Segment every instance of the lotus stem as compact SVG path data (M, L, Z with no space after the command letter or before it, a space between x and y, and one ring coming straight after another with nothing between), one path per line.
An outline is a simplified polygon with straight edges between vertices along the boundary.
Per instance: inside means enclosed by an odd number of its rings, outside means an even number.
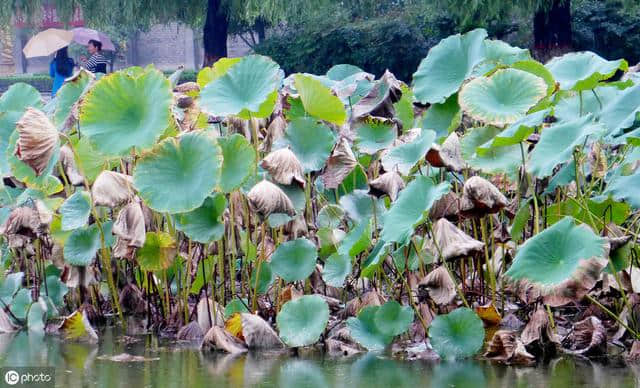
M254 283L254 287L252 299L252 312L255 312L257 309L257 299L259 279L262 261L265 260L266 252L266 247L265 226L266 220L263 220L261 224L261 233L262 243L260 255L256 265L256 278Z
M625 323L614 313L590 295L588 294L587 293L586 297L588 300L597 306L611 317L623 327L627 330L633 335L635 339L640 339L640 337L637 332L633 330Z
M236 295L236 289L235 285L236 279L236 265L237 249L236 245L235 224L234 202L232 197L233 193L229 195L230 223L230 261L229 265L230 271L230 283L231 295Z
M487 266L487 270L489 277L491 292L491 297L492 303L495 307L496 284L496 280L495 275L493 269L493 265L490 259L489 250L487 242L486 229L486 222L483 216L480 220L480 225L482 237L484 244L485 261Z

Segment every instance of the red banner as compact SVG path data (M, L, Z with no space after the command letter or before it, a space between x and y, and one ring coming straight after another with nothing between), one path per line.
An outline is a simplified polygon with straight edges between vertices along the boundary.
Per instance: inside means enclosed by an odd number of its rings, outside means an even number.
M44 4L42 7L42 16L40 20L34 20L30 21L21 14L17 13L14 18L14 25L18 28L31 27L36 26L42 28L64 28L65 24L59 18L56 11L55 5L51 4ZM83 16L81 10L77 8L68 23L68 27L79 27L84 26Z

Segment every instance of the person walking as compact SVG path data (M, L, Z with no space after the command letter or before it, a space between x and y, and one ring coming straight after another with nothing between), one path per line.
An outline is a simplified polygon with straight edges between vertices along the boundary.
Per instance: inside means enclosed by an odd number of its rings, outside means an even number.
M64 82L64 80L72 75L74 66L75 66L74 62L68 55L68 51L66 46L56 51L55 58L51 61L49 71L50 76L53 78L53 83L51 95L53 97L55 97L56 93L61 86Z
M108 61L106 59L102 54L102 43L99 41L93 40L88 41L87 50L91 56L86 62L84 66L85 68L93 73L107 73L107 65Z

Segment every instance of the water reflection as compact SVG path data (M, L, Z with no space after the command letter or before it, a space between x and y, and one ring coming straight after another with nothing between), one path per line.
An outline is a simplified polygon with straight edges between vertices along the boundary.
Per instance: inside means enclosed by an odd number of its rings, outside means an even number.
M475 387L636 387L640 368L634 365L593 363L569 358L561 358L535 368L516 368L475 361L451 362L405 362L372 353L346 359L335 359L319 355L296 358L281 354L253 353L238 356L200 352L197 345L169 343L150 336L140 336L124 341L122 336L108 328L100 334L100 344L69 343L52 336L40 337L23 332L11 334L0 334L0 366L54 366L56 370L56 385L62 387L122 387L131 388L154 387L335 387L362 388ZM98 357L116 355L124 352L147 357L157 357L158 361L121 363L101 359Z

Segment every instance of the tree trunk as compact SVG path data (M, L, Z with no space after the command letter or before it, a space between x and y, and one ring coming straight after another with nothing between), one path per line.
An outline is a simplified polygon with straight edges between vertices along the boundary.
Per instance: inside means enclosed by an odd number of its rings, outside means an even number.
M266 35L265 31L266 29L266 23L264 19L262 18L258 18L255 23L255 29L258 35L258 42L260 43L265 39Z
M552 4L547 7L543 7L536 11L534 18L534 53L536 57L543 61L548 59L552 56L564 53L571 49L572 41L571 12L571 0L552 0Z
M208 0L207 14L205 24L203 30L204 56L203 66L210 66L219 59L227 56L227 50L228 18L226 12L221 6L221 0Z

